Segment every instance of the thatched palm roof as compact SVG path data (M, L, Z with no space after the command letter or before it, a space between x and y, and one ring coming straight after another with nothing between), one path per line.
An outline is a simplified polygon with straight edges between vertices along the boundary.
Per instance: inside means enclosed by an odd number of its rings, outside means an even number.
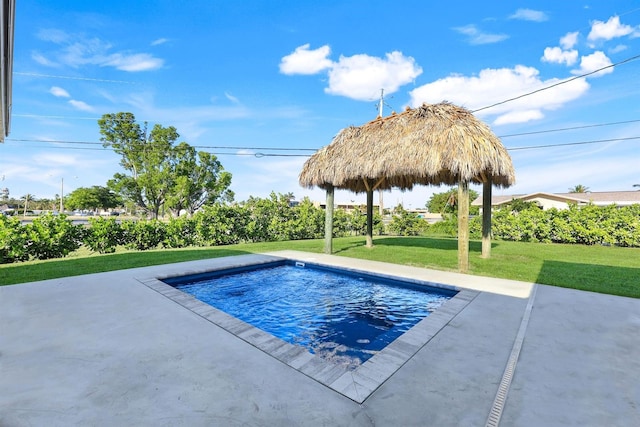
M383 118L379 118L359 127L351 126L340 131L330 144L317 151L304 165L299 180L301 186L326 188L330 186L347 189L358 193L373 189L411 189L415 184L432 185L446 184L454 185L462 181L481 183L490 178L494 186L507 187L515 183L515 172L509 155L499 139L486 124L475 118L471 112L459 106L445 102L412 109Z

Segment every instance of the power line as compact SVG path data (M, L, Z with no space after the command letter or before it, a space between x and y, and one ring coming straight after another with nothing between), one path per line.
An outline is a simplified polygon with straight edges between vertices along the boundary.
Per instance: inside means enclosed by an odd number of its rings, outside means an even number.
M318 151L314 148L307 148L263 147L226 146L195 145L192 145L193 148L218 149L241 150L258 150L281 151ZM19 142L37 142L56 143L67 144L90 145L103 145L103 142L79 141L53 140L29 139L18 139L8 138L4 141Z
M132 84L137 85L142 83L130 81L114 80L94 78L85 77L67 76L51 75L35 73L19 72L14 72L13 75L19 75L35 77L50 78L64 79L73 80L92 81L101 82L111 83L128 84Z
M288 154L268 153L258 152L254 153L228 152L209 152L212 154L219 156L230 155L228 156L249 157L254 157L258 158L267 157L310 157L312 154ZM44 148L49 149L72 150L99 151L113 151L113 149L109 147L97 148L99 147L84 147L52 146L47 146L35 145L30 148ZM278 150L297 150L295 149L275 149ZM53 142L51 141L37 141L40 142ZM96 143L88 143L92 145Z
M635 137L615 138L598 140L586 141L566 143L541 145L521 147L507 148L507 150L512 151L532 149L547 148L560 147L565 146L586 145L591 144L611 142L621 141L634 140L640 139L640 135Z
M566 131L592 128L610 126L640 122L640 119L634 119L630 120L614 122L592 124L561 128L550 129L535 131L503 135L497 137L501 138L505 138L531 135ZM240 150L244 149L249 150L286 151L317 151L317 148L296 148L274 147L254 147L215 145L195 145L194 148L216 149L233 150ZM55 140L31 139L6 138L5 141L10 142L35 142L50 143L67 144L90 145L103 145L103 142L83 141Z
M489 105L472 111L470 112L474 113L507 103L513 101L553 88L596 73L615 66L624 64L640 58L640 55L635 55L635 56L628 58L613 64L608 65L587 73L581 75L575 76L571 78L536 90L511 98Z
M605 123L588 125L584 125L572 127L552 129L548 130L534 131L521 133L511 134L499 136L499 138L505 138L519 136L524 136L537 134L557 132L563 131L584 129L589 128L608 126L631 123L640 122L640 119L633 120Z
M531 150L532 149L553 148L567 146L575 146L602 143L636 140L640 139L640 136L635 136L631 137L614 138L564 143L520 147L505 148L509 151ZM211 152L211 154L218 155L223 155L240 156L261 158L264 157L310 157L312 154L288 154L257 152L255 153ZM112 150L107 147L102 148L92 147L64 147L56 146L52 147L40 146L36 146L34 148L64 149L75 150L88 150L99 151ZM245 148L245 149L270 150L270 151L285 150L294 151L298 150L303 151L317 151L313 149L275 148L253 148ZM218 149L222 148L227 149L240 149L236 147L218 147ZM53 142L51 141L35 141L38 142ZM99 143L86 143L94 145ZM212 148L209 146L201 146L207 148ZM65 143L73 143L71 142L62 142ZM5 140L8 141L15 141L13 140Z

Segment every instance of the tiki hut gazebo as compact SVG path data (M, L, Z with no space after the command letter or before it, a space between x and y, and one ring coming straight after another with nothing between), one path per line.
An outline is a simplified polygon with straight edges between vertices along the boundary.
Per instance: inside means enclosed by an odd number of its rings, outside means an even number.
M311 188L316 186L327 190L325 234L325 252L331 253L332 223L335 188L347 189L357 193L367 193L367 246L372 246L372 219L373 191L395 188L406 190L412 189L414 185L458 185L458 222L459 226L458 243L459 271L468 271L468 230L469 200L468 187L470 182L483 184L483 234L482 255L487 258L490 254L491 204L491 185L507 188L515 182L515 174L511 159L506 149L486 124L474 117L470 111L447 102L437 104L424 104L420 107L374 120L360 127L351 126L340 131L330 144L317 151L304 165L299 177L300 186Z

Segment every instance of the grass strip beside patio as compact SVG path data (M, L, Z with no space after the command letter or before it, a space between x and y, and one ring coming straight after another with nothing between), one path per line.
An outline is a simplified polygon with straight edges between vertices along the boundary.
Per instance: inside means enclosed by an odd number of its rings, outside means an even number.
M503 278L636 298L640 298L640 249L598 246L570 245L493 241L491 259L481 259L481 241L470 241L470 274ZM0 265L0 285L6 285L131 268L234 255L282 250L295 250L318 253L322 252L323 240L294 241L243 244L204 248L166 249L140 252L134 251L123 251L107 255L100 255L81 250L63 259L39 261ZM449 271L457 271L457 240L450 238L424 237L385 237L374 238L374 248L366 249L364 237L334 238L334 255L379 261Z

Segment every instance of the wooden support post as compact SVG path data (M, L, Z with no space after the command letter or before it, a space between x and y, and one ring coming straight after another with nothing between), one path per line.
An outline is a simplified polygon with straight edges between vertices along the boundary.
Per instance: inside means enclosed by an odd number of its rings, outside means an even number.
M490 258L491 254L491 235L492 197L492 186L491 177L487 177L483 183L482 226L482 251L481 258Z
M458 270L462 273L467 273L469 268L469 226L468 222L469 214L469 185L468 181L460 181L458 188Z
M373 229L373 189L368 189L366 195L367 193L367 215L366 238L366 248L373 248L373 241L372 237Z
M332 245L333 223L334 199L334 186L329 186L326 190L326 197L325 220L325 232L324 253L331 254L332 252Z

